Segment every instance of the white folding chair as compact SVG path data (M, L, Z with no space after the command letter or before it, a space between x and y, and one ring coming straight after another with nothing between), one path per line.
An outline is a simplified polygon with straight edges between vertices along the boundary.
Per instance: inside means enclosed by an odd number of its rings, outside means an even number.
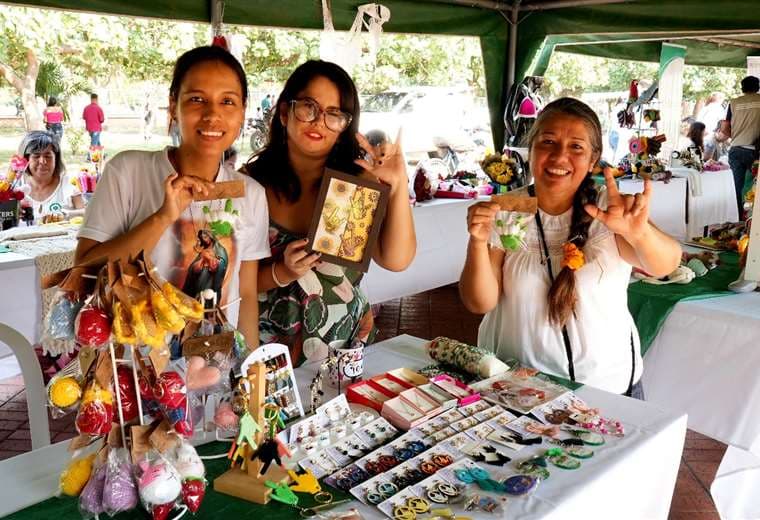
M26 394L32 449L36 450L50 445L50 433L47 412L45 390L41 368L33 347L27 339L19 332L6 324L0 323L0 343L6 344L16 357L21 368Z

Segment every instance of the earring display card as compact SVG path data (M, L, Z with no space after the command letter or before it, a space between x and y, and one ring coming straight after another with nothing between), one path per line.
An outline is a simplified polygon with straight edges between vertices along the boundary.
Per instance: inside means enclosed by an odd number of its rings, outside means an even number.
M463 414L467 416L474 415L478 413L486 410L492 407L491 403L481 400L475 402L465 406L459 408L459 411Z
M573 392L569 392L560 396L555 399L536 408L531 412L538 420L546 424L562 424L571 421L592 423L599 414L599 409L591 408Z
M410 487L398 491L398 493L377 506L379 510L391 518L396 518L393 512L396 507L406 505L410 498L417 499L421 497ZM409 517L409 520L417 517Z
M483 398L491 402L505 406L522 414L529 414L534 409L553 400L569 391L569 390L559 385L546 381L534 376L521 376L521 372L515 371L499 375L473 384L473 388L480 392Z
M495 431L494 427L489 425L486 423L482 423L465 431L465 433L475 440L488 438L488 434L489 435Z
M308 235L307 251L321 253L323 260L367 273L370 260L375 249L380 230L385 214L390 190L389 186L326 168L322 181Z
M525 437L534 437L539 436L555 438L568 438L570 435L560 430L559 426L555 425L546 425L526 416L522 416L508 423L505 427Z
M514 418L517 417L507 411L499 405L496 405L473 415L480 422L484 422L493 418L507 413Z

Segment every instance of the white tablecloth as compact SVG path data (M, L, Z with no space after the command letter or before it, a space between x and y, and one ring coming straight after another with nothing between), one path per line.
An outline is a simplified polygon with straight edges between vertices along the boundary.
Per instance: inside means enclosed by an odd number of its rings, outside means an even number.
M360 285L372 304L415 294L453 283L458 281L464 264L468 239L466 220L467 208L477 200L435 199L413 207L413 215L417 241L417 251L414 261L404 272L389 272L373 262Z
M750 293L705 300L677 303L645 357L644 384L647 400L677 412L688 413L690 428L730 445L710 490L723 519L760 518L760 433L760 378L758 374L760 361L760 293Z
M505 517L525 519L617 519L667 519L685 437L686 415L667 412L655 405L627 398L589 387L583 387L577 393L592 406L599 407L610 416L618 418L625 423L627 435L621 442L597 449L594 458L583 462L583 467L576 471L563 471L552 467L550 479L542 483L531 497L511 499ZM365 357L365 376L375 375L401 366L419 368L431 363L424 350L425 340L404 335L370 346ZM316 371L317 363L311 363L295 370L302 402L309 403L308 385ZM377 509L359 504L364 518L386 518ZM337 391L325 385L325 400L334 397ZM529 456L530 449L520 452L520 458ZM356 502L349 507L358 507Z
M509 518L534 519L558 519L583 518L588 520L609 518L639 520L667 519L683 446L686 426L686 415L668 412L654 405L611 394L587 386L577 391L588 403L625 422L627 434L623 440L598 449L594 458L583 462L583 467L576 471L563 471L553 467L551 478L542 484L531 497L510 499L507 513ZM69 457L67 450L68 441L59 443L0 462L0 475L7 476L0 487L0 517L53 496L56 491L60 469L64 467ZM417 368L431 362L424 354L423 340L409 336L402 336L373 345L368 351L365 360L366 377L402 366ZM309 403L308 387L317 367L315 363L296 369L296 376L303 403ZM366 518L385 518L376 509L356 503L347 504L345 508L360 506ZM325 385L326 400L337 393ZM495 518L489 515L482 518Z
M686 212L687 184L685 179L674 178L668 183L657 181L652 183L652 197L650 201L650 220L664 232L680 240L686 237ZM642 192L644 187L644 180L623 179L618 182L620 193L633 194Z
M2 292L0 299L0 321L16 329L29 340L34 343L39 339L39 325L41 318L41 303L39 277L33 258L10 252L0 254L0 285ZM0 343L0 359L10 355L10 348Z
M700 173L701 189L701 195L692 195L692 189L687 189L687 238L702 236L704 227L708 225L738 221L738 215L733 177L730 170L723 170L719 171L708 171ZM690 172L696 171L688 168L676 167L670 169L675 176L687 178Z

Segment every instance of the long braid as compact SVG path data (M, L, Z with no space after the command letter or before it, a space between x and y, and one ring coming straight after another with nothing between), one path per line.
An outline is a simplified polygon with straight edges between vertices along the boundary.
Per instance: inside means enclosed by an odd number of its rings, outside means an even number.
M549 289L548 298L549 320L559 326L564 326L574 312L577 299L575 273L570 267L563 267ZM588 232L593 219L584 209L584 204L596 204L597 194L593 180L589 174L584 180L574 196L573 203L569 241L576 245L582 251L588 238Z

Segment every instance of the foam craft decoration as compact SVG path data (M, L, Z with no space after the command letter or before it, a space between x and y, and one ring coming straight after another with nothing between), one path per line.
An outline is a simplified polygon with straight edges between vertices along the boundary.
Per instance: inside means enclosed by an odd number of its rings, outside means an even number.
M197 452L193 446L186 442L181 442L176 449L173 464L182 479L201 478L205 476L205 467Z
M223 401L217 406L213 420L217 427L223 430L236 430L239 423L239 417L234 413L231 402Z
M95 458L95 453L90 455L71 461L67 467L62 473L59 480L60 491L64 494L70 496L78 496L82 491L89 480L92 472L93 463Z
M221 380L221 373L218 367L208 367L205 358L198 356L193 356L189 358L187 365L187 390L194 391L200 390L214 386Z
M176 470L166 460L157 460L152 462L144 460L138 465L142 472L138 480L138 486L140 497L146 505L151 507L170 503L174 502L181 492L181 486L180 477Z
M198 511L205 495L206 484L203 479L187 479L182 482L182 488L181 495L182 501L193 514Z
M492 353L482 348L464 343L444 337L437 337L427 345L428 354L434 360L448 364L472 374L485 378L489 378L507 371L509 367Z
M105 345L108 341L111 335L111 321L108 315L102 310L92 306L88 305L82 308L77 315L75 322L75 333L77 341L82 345L86 346L99 347Z
M120 393L122 414L123 414L124 421L128 422L136 418L138 414L137 392L135 388L133 375L131 369L123 365L117 366L117 382Z
M105 511L103 504L103 497L104 487L107 469L107 464L102 464L96 468L83 490L80 496L79 501L80 512L87 518L99 515Z
M138 491L134 477L133 466L129 459L129 455L125 448L110 449L108 457L108 468L104 485L103 498L103 505L106 512L111 516L117 513L134 509L138 503Z
M522 101L519 107L518 112L518 117L525 118L537 118L537 108L533 100L529 97L525 97Z
M57 378L51 385L49 392L50 403L59 408L67 408L77 403L82 396L82 389L80 385L74 377L69 376L67 377Z
M76 427L80 434L92 435L95 436L104 435L110 432L114 415L113 404L113 396L110 391L101 387L97 382L93 381L86 389L82 398L82 403L79 409L76 419Z

